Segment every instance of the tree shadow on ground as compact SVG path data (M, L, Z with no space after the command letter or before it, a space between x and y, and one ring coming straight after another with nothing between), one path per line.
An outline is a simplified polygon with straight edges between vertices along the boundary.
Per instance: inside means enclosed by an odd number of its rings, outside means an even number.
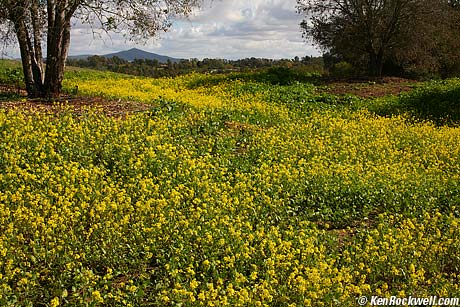
M443 125L456 126L460 124L460 80L456 80L436 81L420 87L410 92L402 94L398 97L379 107L372 111L376 112L379 115L387 116L398 115L405 113L409 114L418 120L427 121L431 121L435 124L441 126Z
M1 86L0 88L0 101L16 101L21 99L25 97L24 96L23 93L19 90L2 90Z

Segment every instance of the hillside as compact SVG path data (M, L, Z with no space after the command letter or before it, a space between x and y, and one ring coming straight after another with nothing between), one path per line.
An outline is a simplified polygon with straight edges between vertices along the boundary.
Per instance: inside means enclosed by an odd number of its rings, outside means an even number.
M161 63L165 63L169 60L173 62L178 62L181 60L179 59L170 57L149 52L144 51L136 48L132 48L132 49L127 50L109 54L103 55L104 57L109 58L115 57L115 56L128 61L132 61L136 59L149 60L157 60Z

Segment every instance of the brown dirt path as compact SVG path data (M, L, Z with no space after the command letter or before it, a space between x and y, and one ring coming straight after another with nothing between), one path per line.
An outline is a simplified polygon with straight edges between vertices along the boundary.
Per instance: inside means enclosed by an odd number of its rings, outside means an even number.
M394 77L385 77L380 79L364 81L363 80L339 81L331 81L326 83L324 87L320 90L321 92L339 95L350 94L365 98L382 97L393 95L399 95L400 93L412 90L418 82L414 80Z

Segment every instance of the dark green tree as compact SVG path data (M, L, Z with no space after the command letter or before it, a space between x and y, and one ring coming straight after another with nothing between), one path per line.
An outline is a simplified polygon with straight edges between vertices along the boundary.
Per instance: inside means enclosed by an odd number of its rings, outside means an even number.
M297 0L299 12L306 17L301 24L305 36L311 39L325 51L333 55L355 64L366 62L369 74L376 76L381 75L385 58L390 50L397 47L402 43L401 37L406 29L406 23L410 18L416 5L419 0Z
M457 66L459 62L459 49L460 20L457 0L297 0L298 11L305 16L305 20L300 24L305 36L321 47L330 58L349 62L356 67L366 67L369 74L375 76L380 76L386 62L393 67L399 67L405 71L424 74L434 72L442 73Z

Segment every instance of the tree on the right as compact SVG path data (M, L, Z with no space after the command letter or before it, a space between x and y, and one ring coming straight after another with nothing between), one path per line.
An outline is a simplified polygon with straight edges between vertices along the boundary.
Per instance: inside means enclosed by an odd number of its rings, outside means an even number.
M449 71L460 62L460 46L458 38L460 33L460 15L458 3L454 0L297 0L297 11L305 17L301 25L305 38L311 40L326 53L339 60L348 62L359 68L365 69L370 76L381 76L386 67L397 67L408 73L425 73Z

